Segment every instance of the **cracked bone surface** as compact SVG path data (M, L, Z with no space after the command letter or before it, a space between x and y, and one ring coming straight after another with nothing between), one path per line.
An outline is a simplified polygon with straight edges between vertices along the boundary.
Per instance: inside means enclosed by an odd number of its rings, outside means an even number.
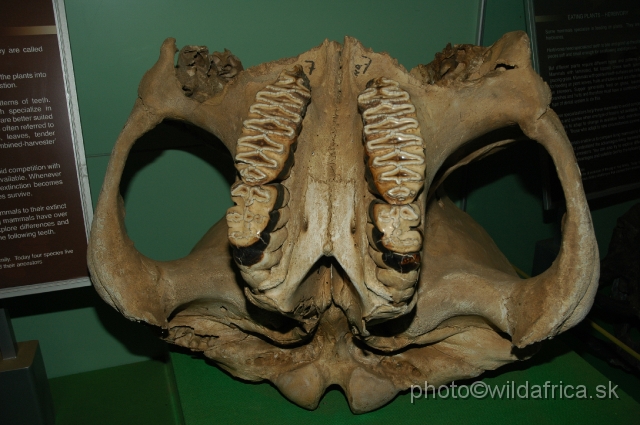
M348 36L342 44L328 41L301 55L245 69L231 52L209 54L204 46L185 46L175 67L176 42L169 38L162 46L159 61L143 76L134 108L114 147L94 216L87 259L94 285L103 299L130 319L165 328L165 340L201 352L235 376L251 381L270 380L293 402L312 410L330 385L342 386L352 411L360 413L381 407L398 393L426 380L434 386L474 376L533 354L532 345L573 327L586 315L593 301L599 273L598 251L575 157L556 114L549 108L550 90L531 67L528 37L522 32L508 33L492 46L448 45L432 62L407 71L388 55L373 52ZM231 189L235 206L207 232L186 257L172 261L153 261L137 251L124 226L124 203L118 191L127 157L135 141L165 119L187 121L217 136L235 160L239 178ZM436 186L449 171L509 142L502 140L479 146L473 142L495 130L514 125L540 144L553 158L566 201L561 250L554 264L541 275L521 280L490 237L471 217L456 207ZM479 149L456 163L457 153L469 145Z

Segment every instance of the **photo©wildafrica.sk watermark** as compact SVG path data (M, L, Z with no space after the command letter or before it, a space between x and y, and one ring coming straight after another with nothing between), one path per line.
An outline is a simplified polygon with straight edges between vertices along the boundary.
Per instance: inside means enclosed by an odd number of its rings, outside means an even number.
M555 383L546 380L543 384L532 384L528 381L519 384L514 381L508 381L503 384L488 384L479 380L467 385L466 384L458 385L454 382L447 385L434 386L425 381L424 386L414 385L410 386L411 404L420 399L495 399L510 400L521 399L525 400L534 399L618 399L617 390L618 386L609 381L608 385L602 384L591 388L584 384L576 385L561 382Z

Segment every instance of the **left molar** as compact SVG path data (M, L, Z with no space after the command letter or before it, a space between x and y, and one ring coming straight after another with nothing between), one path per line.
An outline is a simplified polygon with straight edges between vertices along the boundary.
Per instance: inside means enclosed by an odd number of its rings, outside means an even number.
M243 181L250 185L262 185L277 179L281 180L285 178L289 168L292 164L291 146L297 141L307 106L311 98L309 80L300 66L296 66L282 72L275 83L267 86L256 94L255 102L250 108L248 118L244 121L242 135L238 140L235 160L238 171Z
M238 265L247 266L257 266L265 261L265 252L269 253L279 248L284 241L279 241L287 231L283 227L289 219L289 211L287 206L289 198L288 190L282 185L277 183L260 186L249 186L240 181L233 185L231 191L232 199L236 205L227 210L228 237L233 249L234 258Z

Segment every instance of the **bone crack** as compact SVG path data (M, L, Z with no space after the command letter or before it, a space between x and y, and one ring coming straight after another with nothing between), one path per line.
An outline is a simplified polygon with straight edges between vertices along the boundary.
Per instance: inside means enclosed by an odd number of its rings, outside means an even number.
M237 168L243 181L248 185L257 186L273 181L286 172L285 168L292 162L288 160L291 153L291 146L296 142L301 130L301 124L311 97L308 79L299 65L282 72L275 83L268 85L257 93L254 104L250 107L248 117L243 123L242 136L238 139L235 159Z
M409 94L401 88L396 81L382 77L370 81L365 90L357 97L364 124L364 139L369 168L377 190L388 203L396 205L409 204L414 201L424 184L426 168L424 141L421 136L416 114L415 106L411 104Z
M233 79L243 68L241 61L227 49L225 47L224 52L215 52L211 55L213 64L214 64L217 70L217 75L222 78L227 82Z
M176 68L176 76L182 86L182 90L186 96L198 101L203 102L210 97L221 91L224 85L234 77L242 68L241 62L226 49L224 54L217 52L209 54L207 47L203 46L187 45L182 48L178 56L178 62ZM220 73L218 65L224 62L225 66L230 67L224 75Z

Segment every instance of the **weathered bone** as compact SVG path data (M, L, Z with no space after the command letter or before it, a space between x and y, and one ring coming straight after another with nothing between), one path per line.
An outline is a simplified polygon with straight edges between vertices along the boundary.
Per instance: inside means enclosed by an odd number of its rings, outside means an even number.
M95 212L89 246L88 262L94 284L102 298L129 318L166 328L168 341L200 351L234 375L253 381L269 379L294 403L313 409L331 384L343 387L354 413L379 408L401 391L426 380L434 386L471 377L532 354L524 348L572 327L584 317L592 304L598 280L598 251L575 157L557 116L549 108L550 90L531 68L528 36L520 32L507 34L490 48L465 45L448 46L433 62L408 72L387 55L374 53L347 36L343 45L328 41L302 55L244 70L206 73L206 48L190 46L174 68L175 44L170 38L163 44L159 61L143 77L134 109L116 143ZM236 158L243 184L261 192L266 184L277 179L290 195L288 203L257 208L257 198L239 195L230 217L215 224L186 258L167 262L154 261L139 253L125 231L123 202L117 191L128 154L134 142L164 119L186 120L216 135ZM528 137L539 142L552 157L565 195L566 208L560 253L551 267L539 276L521 280L485 231L436 189L435 175L446 176L445 161L464 144L494 130L517 124ZM255 147L258 135L275 141L284 149L278 154ZM275 161L276 169L243 162L254 152ZM313 103L283 107L279 93L306 100L313 91ZM238 261L240 254L249 256L255 234L266 245L255 251L255 262ZM402 168L422 176L423 182L393 178L394 171ZM498 141L460 160L465 163L511 141ZM402 165L393 155L411 154L423 159L423 164ZM257 213L270 219L266 228L244 220ZM377 190L385 202L368 190L367 172L380 184ZM287 176L292 157L288 150L297 139L296 164ZM424 234L419 251L412 251L417 237L412 232ZM291 93L272 81L296 87ZM284 124L280 117L290 117L296 125ZM229 231L235 235L236 247L229 240ZM418 137L427 142L418 150Z
M243 67L240 60L227 49L224 49L224 52L214 52L212 55L212 60L215 65L217 69L217 75L227 81L232 80L239 72L243 70Z
M217 77L219 73L206 47L202 46L185 46L181 50L178 56L178 64L176 68L176 76L181 83L184 91L186 95L199 101L203 101L221 91L223 87L223 82Z

